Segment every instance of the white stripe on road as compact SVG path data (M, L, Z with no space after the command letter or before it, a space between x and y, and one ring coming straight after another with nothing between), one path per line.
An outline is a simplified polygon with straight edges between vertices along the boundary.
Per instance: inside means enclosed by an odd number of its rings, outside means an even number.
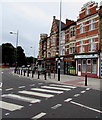
M102 111L89 107L76 102L72 101L69 102L76 105L77 105L81 107L83 107L91 110L99 113L102 113Z
M0 89L2 86L2 82L0 82Z
M1 101L0 102L0 107L1 109L5 109L11 111L12 111L23 108L23 106L14 104Z
M35 84L31 84L30 86L35 86Z
M21 87L17 87L20 88L24 88L26 86L19 86Z
M85 93L87 91L81 91L81 93Z
M58 104L52 107L51 108L51 109L55 109L61 106L62 106L62 104Z
M36 120L44 116L45 115L47 114L42 112L41 113L31 118L34 120Z
M52 89L63 90L68 91L72 89L63 88L60 88L47 86L41 86L41 88L45 88Z
M9 98L10 98L23 101L31 103L36 103L41 101L41 100L33 98L27 97L22 96L13 94L5 94L7 95L2 95L2 97Z
M37 84L42 85L44 83L39 83Z
M86 88L86 90L90 90L90 88Z
M81 94L75 94L74 97L77 97Z
M64 102L68 102L72 100L72 98L67 98L69 99L64 100Z
M47 98L54 97L54 95L42 93L37 92L25 91L20 91L17 93L23 93L24 94L37 96L43 97Z
M5 89L5 91L13 90L13 88L8 88L10 89Z
M59 94L63 93L63 91L57 91L45 89L39 88L31 88L31 90L39 91L46 92Z
M1 91L2 91L1 87L0 90Z
M52 86L56 86L69 88L75 88L77 87L71 86L63 85L51 84L49 85Z

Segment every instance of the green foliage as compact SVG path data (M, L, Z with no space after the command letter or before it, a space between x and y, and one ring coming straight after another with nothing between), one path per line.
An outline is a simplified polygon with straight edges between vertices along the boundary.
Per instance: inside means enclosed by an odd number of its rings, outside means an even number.
M36 58L30 57L26 57L24 51L21 46L18 46L17 49L17 57L16 54L16 48L10 43L5 43L1 45L0 48L1 49L2 47L1 55L2 53L2 60L0 60L0 63L1 61L4 65L15 66L16 60L17 62L17 66L27 65L29 65L27 64L32 65L34 61L34 64L36 62Z
M1 48L2 46L2 64L3 62L5 66L6 65L13 66L15 63L15 49L11 43L4 43L6 44L2 44Z

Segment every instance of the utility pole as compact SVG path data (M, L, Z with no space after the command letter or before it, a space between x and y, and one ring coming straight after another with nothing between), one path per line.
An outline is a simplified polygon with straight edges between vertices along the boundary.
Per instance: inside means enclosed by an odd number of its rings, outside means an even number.
M16 47L15 60L15 74L18 66L17 57L17 53L18 41L18 29L17 32L10 32L10 34L16 34L17 35L16 42Z
M60 81L60 61L61 63L60 58L60 47L61 35L61 6L62 8L61 4L62 6L62 1L60 0L60 15L59 28L59 50L58 63L58 81Z

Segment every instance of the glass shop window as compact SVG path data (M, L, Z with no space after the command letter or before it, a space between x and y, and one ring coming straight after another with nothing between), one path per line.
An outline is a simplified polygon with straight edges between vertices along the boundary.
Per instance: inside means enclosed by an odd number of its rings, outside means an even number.
M91 60L89 58L87 61L87 72L91 72Z
M82 72L85 73L86 73L86 62L85 58L82 62Z
M97 70L97 60L95 59L93 60L92 61L92 73L96 73L97 72L96 68Z

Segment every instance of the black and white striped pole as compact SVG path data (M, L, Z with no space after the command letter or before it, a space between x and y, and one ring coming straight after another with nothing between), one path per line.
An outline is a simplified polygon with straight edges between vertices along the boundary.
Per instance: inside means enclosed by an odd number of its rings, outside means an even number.
M60 58L58 58L58 81L60 81Z

